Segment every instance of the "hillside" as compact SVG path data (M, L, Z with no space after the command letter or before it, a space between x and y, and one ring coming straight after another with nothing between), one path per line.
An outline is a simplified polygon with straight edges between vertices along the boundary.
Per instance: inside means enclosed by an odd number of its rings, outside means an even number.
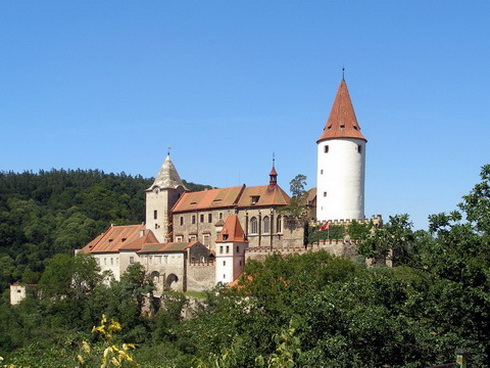
M98 170L52 170L48 171L15 173L11 172L0 172L0 293L12 282L36 283L45 267L46 260L57 254L71 254L73 250L81 247L100 233L110 224L127 224L143 222L145 213L144 190L152 184L154 178L108 173ZM192 192L212 187L183 181Z

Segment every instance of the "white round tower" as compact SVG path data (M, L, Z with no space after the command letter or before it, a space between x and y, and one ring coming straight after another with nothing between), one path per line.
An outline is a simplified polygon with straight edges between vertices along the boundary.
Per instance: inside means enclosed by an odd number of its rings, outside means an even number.
M365 218L364 207L365 161L367 139L361 134L361 129L357 121L345 80L341 80L329 117L321 135L317 142L317 206L316 213L317 221L340 220L360 220Z

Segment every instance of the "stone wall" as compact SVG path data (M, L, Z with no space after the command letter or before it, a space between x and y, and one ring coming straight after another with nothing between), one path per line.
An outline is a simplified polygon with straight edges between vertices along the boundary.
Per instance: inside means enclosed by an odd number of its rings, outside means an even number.
M208 262L189 262L187 270L188 271L187 282L187 291L200 291L211 290L215 285L215 274L216 270L214 261L210 261Z

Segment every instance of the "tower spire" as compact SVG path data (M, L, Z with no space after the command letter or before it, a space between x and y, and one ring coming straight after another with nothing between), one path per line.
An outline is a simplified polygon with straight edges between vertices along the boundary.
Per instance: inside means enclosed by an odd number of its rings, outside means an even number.
M361 132L361 128L357 121L353 106L351 100L345 80L343 78L338 88L331 111L326 124L321 135L317 141L317 143L327 139L338 138L356 138L368 141Z
M273 151L272 168L269 175L270 177L269 188L272 189L276 187L277 183L277 176L278 176L277 172L275 168L275 154Z

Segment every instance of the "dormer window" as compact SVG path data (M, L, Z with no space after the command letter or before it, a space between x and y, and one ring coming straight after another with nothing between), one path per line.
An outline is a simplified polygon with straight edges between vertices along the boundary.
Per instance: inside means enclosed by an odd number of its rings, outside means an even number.
M345 129L345 125L340 125L340 130L344 130Z
M355 129L353 130L358 130L358 127L356 126L352 127Z
M332 126L333 125L329 125L327 128L327 130L331 130Z
M258 203L258 202L260 198L260 196L251 196L251 204L253 205L257 203Z
M223 234L223 241L226 241L228 239L228 235L227 234Z

